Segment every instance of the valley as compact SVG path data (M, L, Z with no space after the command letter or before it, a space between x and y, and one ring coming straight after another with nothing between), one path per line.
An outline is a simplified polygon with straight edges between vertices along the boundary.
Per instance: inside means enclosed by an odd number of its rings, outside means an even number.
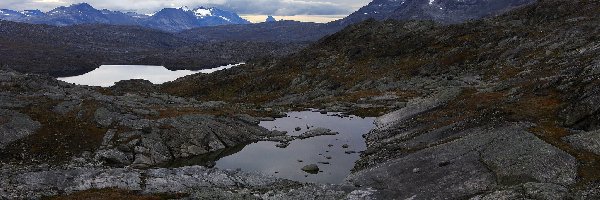
M501 1L375 0L346 18L325 24L285 21L203 27L173 33L136 26L85 24L60 27L0 21L0 169L0 199L87 199L91 197L169 199L571 199L600 199L600 135L598 43L600 2L588 0ZM201 70L242 62L246 64L208 73L191 73L172 81L129 80L120 77L115 84L88 86L56 80L56 76L80 75L107 64L154 65L170 69ZM175 73L159 67L162 74Z

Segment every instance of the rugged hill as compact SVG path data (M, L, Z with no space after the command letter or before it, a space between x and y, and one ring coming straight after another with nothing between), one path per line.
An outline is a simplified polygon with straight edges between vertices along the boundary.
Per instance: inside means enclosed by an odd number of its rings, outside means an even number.
M465 21L499 14L517 7L533 3L536 0L376 0L363 7L349 16L341 20L334 22L344 26L360 22L370 18L378 20L394 19L401 20L431 20L442 23L460 23Z
M297 54L281 59L254 62L240 68L204 75L189 76L162 86L162 90L176 95L197 97L203 99L261 103L268 105L319 107L333 110L365 113L365 108L376 115L389 113L377 119L376 129L365 135L368 147L346 184L366 190L373 189L371 196L386 199L390 198L511 199L525 198L554 199L596 199L599 193L600 155L595 147L599 145L598 68L598 14L600 3L596 1L543 1L494 18L447 26L442 26L427 22L368 21L348 28L322 40Z
M102 64L140 64L163 65L171 69L200 69L247 61L256 57L284 55L294 51L304 45L300 44L247 42L200 42L183 39L172 34L136 26L125 26L97 25L91 24L66 27L60 27L0 21L0 66L8 67L23 72L47 73L57 76L70 75L92 70Z
M214 26L232 24L249 24L250 22L240 17L235 13L215 8L208 8L200 7L192 10L186 7L178 8L166 8L150 16L130 12L125 13L103 9L99 10L86 3L82 3L69 6L62 6L45 13L38 10L28 10L21 12L6 9L0 10L0 19L4 20L37 24L45 24L59 26L66 26L84 24L132 25L142 26L166 31L175 32L188 29L206 26Z

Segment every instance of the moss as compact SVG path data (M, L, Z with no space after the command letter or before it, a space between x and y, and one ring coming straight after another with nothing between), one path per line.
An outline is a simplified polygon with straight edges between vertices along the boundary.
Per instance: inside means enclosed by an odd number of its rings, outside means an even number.
M13 161L27 163L36 163L41 162L46 163L57 164L68 161L74 156L77 156L84 152L93 152L100 146L107 129L99 128L92 120L93 114L97 107L96 102L84 101L82 105L83 116L78 117L78 111L62 115L52 112L52 108L60 102L48 99L38 99L35 104L20 111L28 115L34 120L39 122L43 125L36 133L18 141L12 143L0 152L0 157L6 161Z
M174 195L166 194L141 194L137 192L125 190L117 189L93 189L91 190L81 191L69 195L57 196L42 198L48 200L162 200L178 198L182 198L188 196L185 194L172 194Z

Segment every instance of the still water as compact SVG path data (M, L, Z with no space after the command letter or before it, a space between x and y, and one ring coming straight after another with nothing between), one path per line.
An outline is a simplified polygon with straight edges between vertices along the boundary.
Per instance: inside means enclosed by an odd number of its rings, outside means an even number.
M108 87L114 85L117 81L136 79L142 79L147 80L155 84L161 84L167 82L176 80L178 78L189 75L199 73L210 73L221 70L232 68L244 64L240 63L241 64L228 65L215 68L196 71L186 70L182 70L172 71L162 66L132 65L104 65L92 71L82 75L69 77L57 78L60 80L70 83L81 85Z
M297 135L318 127L327 128L340 133L336 135L319 136L302 140L293 140L287 148L275 147L279 142L259 142L224 150L211 155L190 159L177 164L178 166L187 165L204 165L208 163L222 169L239 169L250 172L256 172L302 182L341 183L350 172L359 158L360 152L366 149L365 139L361 136L374 128L374 118L362 118L354 116L340 118L337 113L322 114L318 112L305 111L288 113L288 117L276 119L275 121L264 121L259 124L270 130L288 131L288 135ZM310 164L317 164L322 172L312 174L302 171L302 167ZM296 131L297 126L303 130ZM348 148L342 148L345 144Z

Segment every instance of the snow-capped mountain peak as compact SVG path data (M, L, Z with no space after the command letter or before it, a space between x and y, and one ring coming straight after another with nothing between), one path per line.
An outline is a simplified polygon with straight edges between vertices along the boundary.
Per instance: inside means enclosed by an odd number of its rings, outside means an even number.
M127 12L113 11L105 9L99 10L86 3L81 3L58 7L46 13L38 10L34 10L16 11L4 9L0 9L0 20L4 20L31 23L40 24L46 24L60 26L66 26L80 24L101 24L124 25L136 25L168 31L175 32L205 26L213 26L233 24L248 24L249 22L233 12L228 11L215 8L200 7L192 9L186 6L175 8L165 8L153 14L140 14L133 12Z

